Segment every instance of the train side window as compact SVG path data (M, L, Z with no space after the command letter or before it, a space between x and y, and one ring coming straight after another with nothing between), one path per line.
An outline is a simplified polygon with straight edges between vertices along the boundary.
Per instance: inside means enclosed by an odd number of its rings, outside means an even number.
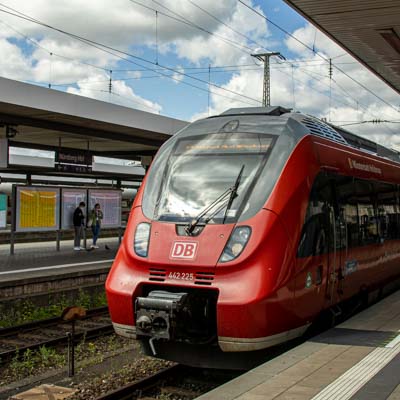
M306 214L305 221L303 226L299 244L297 256L300 257L306 257L318 255L328 252L329 234L329 219L330 213L329 211L332 203L331 186L327 174L321 173L315 180L311 192Z
M397 187L386 183L376 182L377 209L378 234L381 239L395 239L399 237L399 223L398 204Z
M347 242L348 248L357 247L360 243L360 236L358 220L358 209L356 204L353 204L353 199L349 199L349 203L344 206L344 214L347 230Z
M375 200L374 186L371 182L357 179L355 182L355 192L357 199L357 204L359 220L359 226L360 244L365 245L377 242L379 238L378 231L378 221L374 206Z

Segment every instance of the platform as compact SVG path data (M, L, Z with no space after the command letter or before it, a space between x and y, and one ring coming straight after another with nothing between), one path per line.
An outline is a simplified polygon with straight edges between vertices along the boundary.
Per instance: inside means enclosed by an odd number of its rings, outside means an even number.
M60 251L56 251L55 242L25 243L18 244L17 251L14 255L9 255L9 245L0 245L0 281L7 279L11 276L26 276L42 274L48 274L52 271L59 271L74 267L71 265L94 265L104 263L110 265L115 256L117 250L119 246L119 242L118 238L99 238L99 248L92 251L73 251L73 240L61 241Z
M327 331L216 389L198 398L197 400L354 400L400 400L400 290L334 328Z
M100 248L90 251L73 251L73 241L61 241L60 252L55 249L54 242L28 243L18 245L18 253L9 256L8 245L0 245L0 302L11 302L17 299L38 297L52 293L71 291L86 287L103 287L107 276L119 246L119 238L101 238L98 244Z

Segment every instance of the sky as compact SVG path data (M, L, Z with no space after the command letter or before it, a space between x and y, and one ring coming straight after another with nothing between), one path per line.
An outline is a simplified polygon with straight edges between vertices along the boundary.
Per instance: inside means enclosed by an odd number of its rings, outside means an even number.
M395 122L378 124L356 123L376 119L400 122L400 96L314 27L281 0L68 0L0 0L0 76L109 102L189 121L220 113L232 107L261 106L263 67L251 54L269 51L278 51L284 56L284 60L277 57L271 58L271 103L323 118L383 145L400 150L400 124ZM354 80L376 93L384 102L357 84ZM329 75L329 57L333 62L332 76ZM296 39L283 33L276 25L293 35Z

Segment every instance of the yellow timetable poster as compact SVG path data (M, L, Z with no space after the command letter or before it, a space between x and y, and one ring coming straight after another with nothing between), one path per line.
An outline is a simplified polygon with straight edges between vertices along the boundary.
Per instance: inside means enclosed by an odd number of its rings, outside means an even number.
M17 194L17 231L54 230L58 229L59 225L59 189L26 187L27 188L18 187Z

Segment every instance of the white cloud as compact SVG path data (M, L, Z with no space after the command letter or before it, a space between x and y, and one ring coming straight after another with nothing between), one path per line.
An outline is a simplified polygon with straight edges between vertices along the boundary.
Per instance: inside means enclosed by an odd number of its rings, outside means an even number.
M290 63L273 64L271 71L271 94L272 104L293 108L302 112L320 117L324 117L340 125L360 121L369 121L373 119L392 120L400 120L400 114L395 110L361 87L347 76L334 67L331 82L329 78L329 64L316 54L311 51L305 50L304 46L292 38L288 38L285 43L288 49L295 54L293 71ZM292 32L297 38L312 48L314 46L319 54L326 58L332 57L335 65L335 58L340 69L389 103L395 105L399 103L399 96L378 78L358 63L349 55L343 55L344 51L323 34L319 32L315 35L315 28L308 24L304 27ZM388 147L400 146L399 125L386 123L378 124L363 124L347 126L348 130L366 137ZM263 78L262 71L243 71L233 75L228 83L224 87L254 98L261 99ZM228 100L213 94L212 99L211 115L220 113L231 107L246 107L241 101L249 101L244 98L237 97L234 101ZM193 119L208 116L208 111L196 113Z
M294 31L294 35L309 46L316 48L319 54L313 53L291 37L280 43L273 37L265 20L234 0L217 1L211 0L134 0L152 8L158 8L158 46L160 63L184 65L190 62L196 65L233 65L251 62L250 49L243 51L221 40L220 37L228 38L238 45L244 45L255 51L262 47L268 49L281 49L284 54L289 53L297 60L304 60L293 69L286 63L272 66L272 80L271 91L272 103L289 107L321 117L327 117L334 121L356 121L376 119L399 120L399 113L356 84L337 69L333 69L333 81L329 80L329 66L319 55L327 58L332 57L335 64L345 72L393 105L399 106L399 96L369 71L361 66L349 55L342 56L345 51L309 24ZM162 105L146 99L144 95L139 96L135 80L125 81L113 81L113 94L108 93L108 72L84 64L92 64L105 69L118 69L119 59L113 55L87 45L60 33L5 14L0 14L0 67L1 75L9 78L55 85L78 82L68 86L68 92L95 98L149 111L161 112ZM74 0L66 1L32 0L28 2L21 0L5 0L7 5L49 24L124 51L148 58L155 50L155 13L128 0ZM233 74L223 87L261 101L263 75L261 67L258 71L242 70ZM383 144L400 146L400 135L395 136L399 126L395 124L377 125L363 124L348 127L354 132L365 135ZM250 100L212 87L210 114L216 114L233 107L244 107L254 103ZM176 13L187 19L219 36L213 36L163 15L172 13L159 5L158 1ZM191 1L214 15L222 21L252 40L246 39L194 6ZM30 41L21 46L24 39L13 30L17 30L37 41L42 48L37 48ZM139 72L125 72L126 77L137 78L141 76ZM208 115L208 109L198 111L192 118ZM178 85L184 78L180 73L173 73ZM178 67L178 72L185 72L184 67ZM193 92L193 97L201 92Z
M0 58L0 70L2 75L12 79L20 80L24 80L30 76L30 72L32 67L31 61L29 57L25 57L21 49L17 46L11 43L5 38L0 38L0 54L2 55Z
M228 5L225 1L223 6L228 6L231 11L231 15L225 21L230 27L220 24L214 32L216 36L203 35L197 34L197 36L189 38L181 38L177 40L175 45L178 56L198 64L202 61L205 60L214 65L224 65L234 63L250 62L251 58L248 54L253 51L255 52L260 48L259 44L267 48L269 32L266 22L252 12L235 1L230 0ZM220 38L227 38L234 43L226 43ZM243 34L241 35L235 33L232 29ZM263 12L259 8L258 11ZM246 39L247 36L251 40Z
M70 87L67 90L68 93L79 95L105 101L113 102L124 106L154 113L160 113L162 109L162 106L141 97L135 94L132 88L128 86L124 81L114 81L112 85L112 90L110 94L109 89L109 82L107 76L103 74L99 74L81 80L77 82L78 88Z
M174 69L178 72L176 72L172 74L173 82L177 84L181 82L184 78L184 75L183 75L185 72L184 68L180 66L179 66Z
M2 13L1 16L9 26L0 25L0 48L7 47L2 53L10 56L2 58L5 64L2 75L10 78L39 82L55 86L76 82L80 85L92 80L102 71L84 64L90 64L107 69L115 69L120 58L83 43L61 33ZM7 0L7 5L19 11L60 29L132 53L137 52L136 45L146 45L155 51L155 13L128 0L115 0L112 4L107 0L71 0L67 2L58 1L52 2L49 8L49 0L35 0L28 2L20 0ZM146 6L159 9L158 20L158 45L161 55L166 56L170 54L195 63L204 62L215 64L233 63L249 61L251 57L235 47L235 43L256 46L214 19L186 0L165 0L161 2L146 0L138 0ZM244 34L256 41L261 42L269 35L265 23L245 7L240 7L235 0L216 2L212 0L193 0L193 2ZM27 50L23 54L18 45L9 43L6 38L25 39L9 27L37 42L37 47L31 41L24 43ZM219 36L219 38L167 17L163 14L190 21ZM106 98L102 93L79 87L79 93L102 99ZM176 83L181 82L183 69L178 69L178 73L173 74ZM224 42L221 37L230 38L231 44ZM128 86L124 84L120 89L124 92ZM114 95L109 101L117 101ZM72 88L68 91L77 91ZM130 93L124 94L133 97Z

